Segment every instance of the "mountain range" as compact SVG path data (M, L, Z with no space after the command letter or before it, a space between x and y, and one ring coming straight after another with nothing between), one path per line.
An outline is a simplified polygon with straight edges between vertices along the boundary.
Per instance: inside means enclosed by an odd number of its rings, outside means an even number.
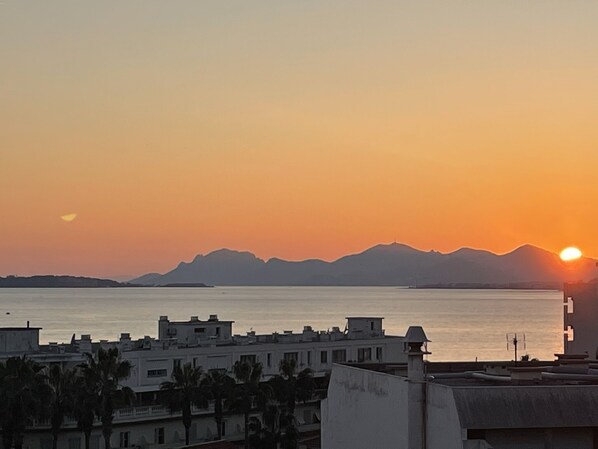
M273 257L266 261L249 252L221 249L205 255L198 255L190 262L182 262L174 269L164 274L150 273L131 280L133 284L160 285L179 283L204 283L209 285L250 286L444 286L469 284L495 286L555 286L565 281L593 279L598 272L595 260L585 257L573 262L563 262L558 255L532 245L524 245L506 254L495 254L489 251L465 248L449 253L419 250L405 244L394 243L377 245L358 254L348 255L331 262L314 259L299 261L288 261Z

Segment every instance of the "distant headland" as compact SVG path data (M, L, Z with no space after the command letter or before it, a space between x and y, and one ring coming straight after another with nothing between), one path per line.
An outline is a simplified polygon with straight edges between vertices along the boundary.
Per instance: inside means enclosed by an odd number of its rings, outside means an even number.
M0 288L104 288L127 287L134 287L139 285L128 283L123 283L112 280L86 277L45 275L37 275L26 277L14 276L0 277Z

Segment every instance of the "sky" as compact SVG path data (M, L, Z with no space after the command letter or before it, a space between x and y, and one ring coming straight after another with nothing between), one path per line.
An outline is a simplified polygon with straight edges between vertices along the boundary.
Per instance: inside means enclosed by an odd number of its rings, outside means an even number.
M49 1L2 0L0 10L0 275L49 273L100 276L129 276L170 269L182 260L223 247L251 251L260 257L335 259L379 243L398 241L426 250L452 251L465 246L505 253L526 242L554 251L576 244L588 256L598 256L598 5L590 0L400 1L307 0L297 1Z

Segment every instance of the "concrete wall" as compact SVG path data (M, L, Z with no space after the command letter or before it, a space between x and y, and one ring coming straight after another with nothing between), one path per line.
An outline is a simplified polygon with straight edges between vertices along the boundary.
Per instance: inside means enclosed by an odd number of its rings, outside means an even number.
M567 341L566 335L564 343L565 353L572 354L578 354L587 353L590 358L598 358L598 328L597 324L598 316L598 283L576 283L565 285L564 296L564 327L566 331L569 325L573 328L573 341Z
M461 428L460 422L451 388L444 385L428 383L426 392L427 402L427 416L426 435L427 449L462 449L463 446Z
M403 378L346 366L334 365L331 376L328 397L322 404L322 449L407 449L407 383Z
M39 329L35 328L23 328L15 329L5 328L0 330L0 354L7 355L15 353L26 353L39 350Z

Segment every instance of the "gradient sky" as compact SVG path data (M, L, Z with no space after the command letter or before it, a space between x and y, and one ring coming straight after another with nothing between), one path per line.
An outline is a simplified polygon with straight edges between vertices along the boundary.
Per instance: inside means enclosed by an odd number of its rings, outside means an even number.
M574 243L590 256L598 256L598 2L570 0L420 1L101 1L1 1L0 10L0 274L62 273L99 276L132 275L169 269L179 262L221 247L249 250L262 257L331 259L382 242L401 241L422 249L450 251L466 245L504 253L525 242L555 251ZM59 217L73 213L78 217L68 223Z

